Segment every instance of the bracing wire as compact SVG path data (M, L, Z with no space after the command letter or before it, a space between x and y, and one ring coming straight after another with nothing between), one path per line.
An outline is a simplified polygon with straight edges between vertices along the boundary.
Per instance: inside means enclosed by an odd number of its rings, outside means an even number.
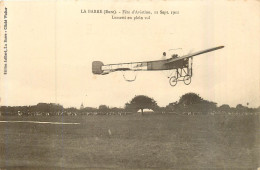
M178 48L174 49L170 49L167 51L178 50L182 50L182 48Z

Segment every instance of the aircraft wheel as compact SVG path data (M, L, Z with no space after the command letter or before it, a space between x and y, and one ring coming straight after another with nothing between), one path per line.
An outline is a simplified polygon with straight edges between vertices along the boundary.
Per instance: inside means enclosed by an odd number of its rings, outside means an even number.
M191 76L187 75L186 75L183 80L185 85L189 85L191 82Z
M171 86L175 86L177 83L177 78L174 76L170 78L169 81L169 82Z

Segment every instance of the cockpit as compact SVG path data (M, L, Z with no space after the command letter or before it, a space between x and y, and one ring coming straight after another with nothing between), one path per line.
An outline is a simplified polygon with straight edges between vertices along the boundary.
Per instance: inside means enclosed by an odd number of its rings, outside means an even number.
M178 58L178 54L173 54L172 57L173 59Z

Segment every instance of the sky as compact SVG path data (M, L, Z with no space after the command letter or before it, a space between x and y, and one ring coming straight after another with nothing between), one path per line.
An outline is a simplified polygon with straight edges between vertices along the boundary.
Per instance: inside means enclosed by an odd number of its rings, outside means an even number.
M198 94L203 98L220 104L228 104L234 107L238 104L244 104L249 103L249 107L258 107L260 103L260 79L260 38L260 9L259 1L194 1L109 1L9 1L1 2L1 8L6 5L8 12L7 18L8 26L7 30L8 42L7 76L3 72L3 37L1 37L0 80L0 105L33 105L41 102L61 104L65 107L78 107L82 104L89 107L97 107L103 103L111 107L122 107L136 95L146 95L155 99L159 106L165 106L169 103L177 101L184 93L193 92ZM106 64L160 60L164 51L168 53L170 49L182 48L181 53L186 54L222 45L226 47L222 49L194 57L193 62L193 75L191 84L187 86L183 82L179 82L175 87L171 87L165 72L160 71L144 72L138 72L135 82L126 82L121 72L104 75L92 75L92 61L101 61ZM84 10L115 10L119 12L123 10L180 11L175 15L151 15L149 20L120 20L112 19L112 14L96 14L80 13ZM131 78L135 75L130 72L125 75ZM131 14L132 18L139 15ZM0 30L3 34L3 26Z

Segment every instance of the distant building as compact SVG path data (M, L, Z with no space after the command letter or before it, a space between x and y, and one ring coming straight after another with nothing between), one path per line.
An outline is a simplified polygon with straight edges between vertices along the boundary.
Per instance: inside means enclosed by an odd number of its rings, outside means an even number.
M80 110L84 109L84 107L83 102L80 107Z
M143 109L144 114L145 113L152 113L155 112L151 109ZM140 109L136 112L140 113L143 111L141 109Z

